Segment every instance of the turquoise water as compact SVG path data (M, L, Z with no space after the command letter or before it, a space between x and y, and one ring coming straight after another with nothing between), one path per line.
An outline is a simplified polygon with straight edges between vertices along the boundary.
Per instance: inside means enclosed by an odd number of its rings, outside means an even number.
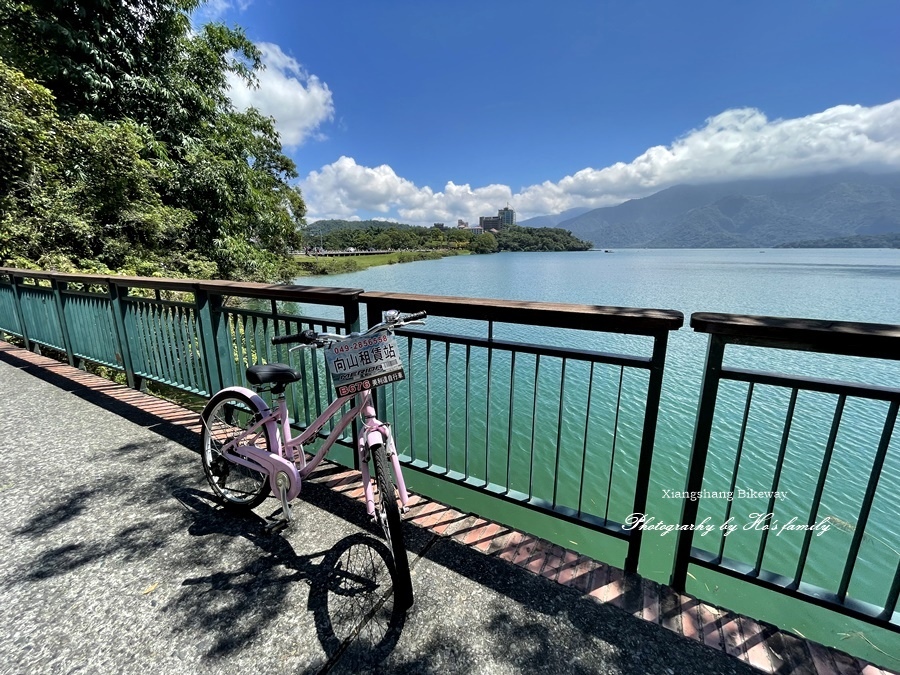
M315 284L414 293L672 309L684 312L711 311L900 324L900 250L624 250L611 253L527 253L461 257L373 268L360 273L317 278ZM887 406L851 398L846 408L818 514L842 525L813 538L804 580L833 589L839 577ZM666 490L683 490L707 338L685 327L670 337L647 514L672 523L680 516L680 501L666 498ZM861 630L889 654L900 657L900 645L895 637L693 568L692 593L892 666L900 664L872 650L861 637L842 640L840 634ZM837 397L801 392L779 489L789 494L773 506L776 519L806 521ZM900 449L895 432L849 593L869 602L881 602L898 563L897 501L900 478ZM889 386L900 383L900 363L746 348L729 348L725 359L729 365ZM754 391L737 488L771 490L773 461L780 443L789 392L758 386ZM726 383L720 394L704 489L728 490L747 391L746 385ZM436 424L431 445L447 455L441 461L459 470L458 449L464 442L475 448L507 443L510 427L519 444L530 434L533 420L502 418L503 402L488 402L501 414L487 439L485 430L473 424L462 439ZM647 354L648 341L635 338L540 331L529 327L505 326L498 328L499 338ZM626 386L619 418L616 469L626 478L634 473L646 376ZM719 524L729 515L739 524L751 523L753 513L768 512L768 499L745 499L728 501L702 500L700 517ZM674 535L646 532L640 573L663 582L668 579ZM763 567L792 576L803 533L789 532L769 538ZM590 540L587 534L550 524L547 536L612 560L622 551ZM725 539L725 555L753 561L762 532L740 529ZM578 453L562 453L560 493L573 495L581 475ZM610 496L610 516L620 520L629 513L628 479L616 482ZM563 445L582 446L584 429L554 429L551 421L545 444L554 444L557 430ZM605 463L587 467L587 483L606 486ZM572 367L567 391L578 391L587 373ZM695 542L715 552L723 538L717 531ZM438 395L447 383L439 381L433 385L433 404L442 414L447 402ZM458 508L478 510L477 500L467 494L454 497ZM466 331L458 323L430 320L428 329ZM570 395L564 406L585 407L586 398ZM484 396L484 378L474 377L471 388ZM512 457L513 482L523 480L524 465L518 469ZM422 400L424 388L413 383L413 399ZM402 390L399 409L408 407L408 390ZM544 374L548 388L559 374Z

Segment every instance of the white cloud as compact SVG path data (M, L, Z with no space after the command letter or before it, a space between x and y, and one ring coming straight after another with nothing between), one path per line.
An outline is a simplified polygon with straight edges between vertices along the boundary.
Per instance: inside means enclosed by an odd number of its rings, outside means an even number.
M278 45L270 43L259 43L265 69L257 73L259 88L249 88L237 76L229 75L230 96L237 109L245 109L252 106L258 109L265 115L273 117L283 144L288 147L297 147L310 137L316 137L320 126L334 117L334 107L331 90L319 78L306 72L298 61L284 53Z
M239 12L243 12L252 4L253 0L239 0L235 3L230 0L207 0L203 4L198 7L193 14L192 19L197 25L208 23L221 21L226 14L231 10L236 7Z
M796 176L850 169L869 170L900 170L900 100L877 106L843 105L801 118L769 121L761 111L749 108L728 110L706 120L703 126L693 130L668 145L652 147L629 163L620 162L602 169L586 168L558 181L529 186L516 194L506 185L491 185L477 188L449 183L438 193L428 186L420 187L396 174L388 165L372 168L361 166L346 156L309 174L302 185L312 220L323 217L346 217L362 210L397 215L401 221L421 224L462 218L477 222L478 215L492 215L509 201L521 219L580 206L603 207L650 194L679 183L705 183L755 177Z

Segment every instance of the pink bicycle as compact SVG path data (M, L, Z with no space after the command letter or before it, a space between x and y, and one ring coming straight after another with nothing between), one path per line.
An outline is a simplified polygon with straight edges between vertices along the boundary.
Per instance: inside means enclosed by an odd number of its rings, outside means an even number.
M255 391L242 387L230 387L217 392L203 410L202 461L204 472L215 494L229 505L251 509L262 503L271 491L281 500L282 516L266 526L273 532L286 528L292 521L290 502L300 493L302 481L319 465L340 435L359 415L362 423L358 436L357 448L368 515L381 525L392 554L395 603L404 609L412 606L413 596L408 559L402 535L401 513L407 510L408 495L390 427L377 419L372 399L372 390L405 377L392 332L401 325L424 324L425 312L408 315L386 311L384 321L361 333L345 335L309 331L272 338L272 344L300 343L289 351L306 348L324 348L327 365L338 396L297 438L292 436L285 395L286 387L302 378L300 372L285 364L253 365L246 370L247 381L259 390L269 389L273 396L274 410ZM314 456L308 459L303 447L313 441L330 419L355 398L350 410L343 414ZM372 461L378 498L376 503L368 461Z

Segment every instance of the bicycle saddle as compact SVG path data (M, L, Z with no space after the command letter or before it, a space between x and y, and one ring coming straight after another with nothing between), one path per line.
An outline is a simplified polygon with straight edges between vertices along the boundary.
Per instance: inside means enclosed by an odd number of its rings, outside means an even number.
M265 365L255 365L248 368L246 372L247 381L252 385L275 384L289 384L301 380L301 373L287 365L281 364L267 364Z

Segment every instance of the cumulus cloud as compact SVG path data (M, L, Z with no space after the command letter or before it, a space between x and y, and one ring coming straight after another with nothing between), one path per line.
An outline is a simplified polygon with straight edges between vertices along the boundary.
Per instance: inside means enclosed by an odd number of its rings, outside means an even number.
M334 107L332 94L327 85L314 75L307 73L300 63L282 51L278 45L270 43L259 43L265 69L257 73L259 84L258 88L250 88L235 75L229 76L230 95L233 103L239 110L253 106L266 115L273 117L283 145L290 148L299 146L310 137L319 137L318 129L324 123L334 118Z
M900 100L877 106L841 105L802 118L769 120L762 111L749 108L728 110L706 120L702 126L673 141L669 146L653 146L629 163L620 162L601 169L585 168L556 182L549 181L527 187L515 194L505 184L474 188L449 182L440 192L397 176L390 166L363 167L347 156L310 173L302 185L311 217L344 217L362 211L397 214L403 221L423 224L464 218L476 222L479 215L490 215L508 202L518 211L519 219L562 211L579 206L610 206L682 183L706 183L757 177L797 176L851 169L876 171L900 170Z

